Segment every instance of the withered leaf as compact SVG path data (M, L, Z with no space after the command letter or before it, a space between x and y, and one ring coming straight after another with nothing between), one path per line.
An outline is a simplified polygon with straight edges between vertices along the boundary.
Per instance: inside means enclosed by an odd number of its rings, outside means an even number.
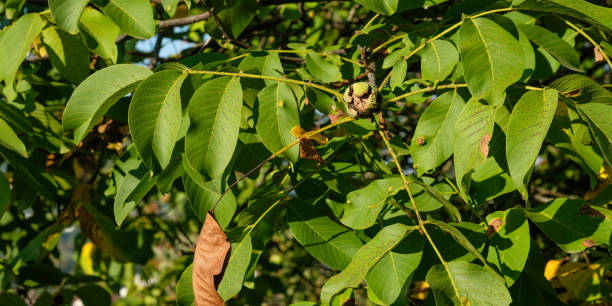
M213 305L224 305L224 301L217 292L215 281L215 277L221 278L226 258L230 248L230 244L225 234L213 216L208 212L198 239L194 256L192 280L195 304L196 306Z
M489 143L491 139L491 136L487 133L481 138L480 143L480 151L482 154L485 160L486 160L487 157L489 152Z
M303 139L300 146L300 158L312 160L317 162L319 165L324 163L324 161L318 153L318 151L316 150L314 141L309 139Z

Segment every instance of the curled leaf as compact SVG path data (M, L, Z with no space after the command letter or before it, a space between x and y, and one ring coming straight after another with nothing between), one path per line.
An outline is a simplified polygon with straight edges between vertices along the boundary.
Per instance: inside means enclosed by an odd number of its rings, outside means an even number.
M194 296L196 306L205 305L224 305L223 300L217 292L215 277L221 278L226 258L230 248L230 244L225 234L213 216L208 213L198 239L194 256L192 280Z

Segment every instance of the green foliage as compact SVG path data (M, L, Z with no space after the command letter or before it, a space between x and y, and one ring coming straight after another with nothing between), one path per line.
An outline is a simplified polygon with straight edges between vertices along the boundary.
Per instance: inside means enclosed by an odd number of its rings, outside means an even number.
M202 224L211 212L231 246L223 272L213 280L219 299L230 305L371 305L451 305L605 304L611 301L612 186L612 60L612 9L606 0L423 0L287 1L265 0L64 0L0 0L0 305L69 305L78 299L85 305L194 305L194 281L193 255Z

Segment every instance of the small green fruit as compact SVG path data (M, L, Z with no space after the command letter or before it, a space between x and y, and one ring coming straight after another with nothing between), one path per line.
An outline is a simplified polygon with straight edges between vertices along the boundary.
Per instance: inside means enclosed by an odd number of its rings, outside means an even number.
M344 96L347 106L348 113L351 117L366 116L370 115L378 110L379 104L379 97L377 89L373 87L367 82L358 82L349 86L346 90Z

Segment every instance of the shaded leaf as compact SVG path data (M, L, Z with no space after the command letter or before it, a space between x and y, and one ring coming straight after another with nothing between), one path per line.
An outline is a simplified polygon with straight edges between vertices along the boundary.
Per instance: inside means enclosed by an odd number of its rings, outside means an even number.
M523 212L518 208L514 208L504 211L497 211L488 215L486 219L489 224L489 229L494 230L489 235L489 248L487 257L487 261L496 266L504 277L507 287L512 286L519 278L527 260L530 248L530 239L529 226L526 218Z
M84 80L89 74L89 50L84 46L80 37L76 35L72 35L56 27L47 27L42 33L42 37L47 53L52 64L67 80L74 84L78 84Z
M313 257L334 269L340 270L345 268L362 245L362 243L353 232L330 219L323 211L307 203L298 200L288 201L287 222L292 233L296 239Z
M10 203L11 195L10 185L9 182L4 173L0 172L0 219L4 213L8 208Z
M447 305L451 304L458 305L509 305L512 300L502 278L490 271L480 266L470 263L458 261L446 263L449 269L448 271L443 265L437 265L431 268L427 274L426 279L433 292L437 305Z
M409 233L417 228L413 226L408 226L398 223L385 227L372 239L357 251L349 265L340 273L331 277L324 285L321 291L321 298L325 303L329 303L333 297L343 289L350 287L357 287L372 268L375 265L389 252L393 250Z
M191 123L185 139L185 153L190 165L197 171L203 174L207 178L214 178L220 176L224 171L231 159L237 143L240 125L242 98L242 88L238 78L226 77L220 77L207 82L196 90L190 101L188 111Z
M190 264L183 272L180 277L177 283L176 288L176 301L178 306L190 306L194 305L195 301L194 302L193 279L192 277L193 273L193 264Z
M584 200L576 199L572 200L563 198L557 198L557 199L532 209L525 210L528 218L534 223L553 241L566 252L580 252L590 245L609 244L612 233L612 220L588 216L580 213L580 209L586 204Z
M109 59L114 63L116 62L118 54L117 46L115 42L116 38L119 34L120 29L106 16L97 10L90 7L86 7L80 19L79 26L81 35L86 46L91 50L105 59Z
M557 105L558 93L555 89L547 89L539 91L529 91L522 96L515 106L511 114L507 132L506 143L507 160L510 174L515 186L527 200L527 188L532 168L535 162L554 116Z
M560 62L559 63L569 69L580 72L584 71L579 68L580 64L579 56L575 49L566 41L554 33L545 28L536 25L528 24L519 24L517 26L529 39L542 48L556 59Z
M0 146L0 155L5 158L11 166L17 177L28 183L28 186L34 189L40 195L51 201L55 201L57 193L57 185L50 175L45 170L45 169L36 164L32 161L21 156Z
M14 79L21 63L30 49L31 44L41 31L44 25L43 21L38 14L28 14L21 17L13 24L3 29L0 36L0 57L3 61L0 61L0 81L5 81L5 86L3 90L9 100L13 100L16 96L13 86Z
M76 88L66 106L62 119L63 127L65 131L74 131L74 142L78 144L85 136L88 132L107 111L114 104L122 97L133 90L139 82L151 75L151 71L141 65L124 64L110 66L98 71L91 75L86 79Z
M321 81L325 83L329 83L341 80L341 74L340 70L338 66L328 61L320 55L311 51L306 57L306 65L310 73L315 77Z
M89 284L91 285L86 285L81 287L76 290L76 294L81 300L85 306L106 306L111 305L111 297L109 292L105 289L97 285Z
M49 7L52 16L58 26L69 33L74 34L78 32L78 23L81 15L89 0L49 0Z
M591 79L589 77L577 74L571 74L559 78L550 84L550 87L558 90L559 92L577 103L601 103L612 104L612 92L611 92Z
M385 15L392 15L397 10L398 4L398 0L357 0L358 3L362 5L366 8L380 14Z
M291 89L286 83L278 82L279 83L270 85L260 91L257 97L257 108L258 112L256 126L257 133L265 147L272 152L276 152L295 141L296 139L291 132L292 128L300 125L298 108L296 99ZM299 149L296 145L282 153L286 158L293 162L298 161Z
M4 146L4 147L17 153L22 156L27 158L28 154L24 144L13 130L9 124L0 117L0 146Z
M199 220L203 222L206 215L213 207L221 195L221 191L223 183L223 177L218 177L208 181L190 165L185 156L183 154L182 163L186 174L181 178L192 209ZM215 209L215 215L218 222L222 228L226 228L229 224L233 217L236 209L237 203L234 194L230 191L225 194Z
M153 187L157 181L157 177L151 177L150 172L145 164L134 159L127 162L124 168L125 174L118 185L114 203L114 213L116 222L120 226L131 211Z
M182 119L182 112L180 92L181 86L187 75L184 71L170 70L165 70L156 73L142 81L134 93L128 114L128 121L133 140L145 164L151 169L156 170L158 165L163 169L167 167L170 161L175 144L178 139L178 135Z
M368 286L385 305L390 305L394 303L406 289L410 284L414 273L420 262L423 251L424 238L416 230L409 235L390 252L380 259L366 275L366 281Z
M612 164L612 122L610 119L612 115L612 104L594 103L588 103L576 106L582 115L581 117L585 117L592 135L608 165Z
M231 245L231 249L230 256L221 281L218 286L217 291L223 300L227 301L239 293L243 286L243 282L252 256L252 243L250 233L243 234L244 227L236 227L228 234Z
M522 2L517 6L520 8L527 8L531 10L566 15L583 20L604 30L609 33L612 33L612 8L605 7L596 5L583 0L527 0Z

